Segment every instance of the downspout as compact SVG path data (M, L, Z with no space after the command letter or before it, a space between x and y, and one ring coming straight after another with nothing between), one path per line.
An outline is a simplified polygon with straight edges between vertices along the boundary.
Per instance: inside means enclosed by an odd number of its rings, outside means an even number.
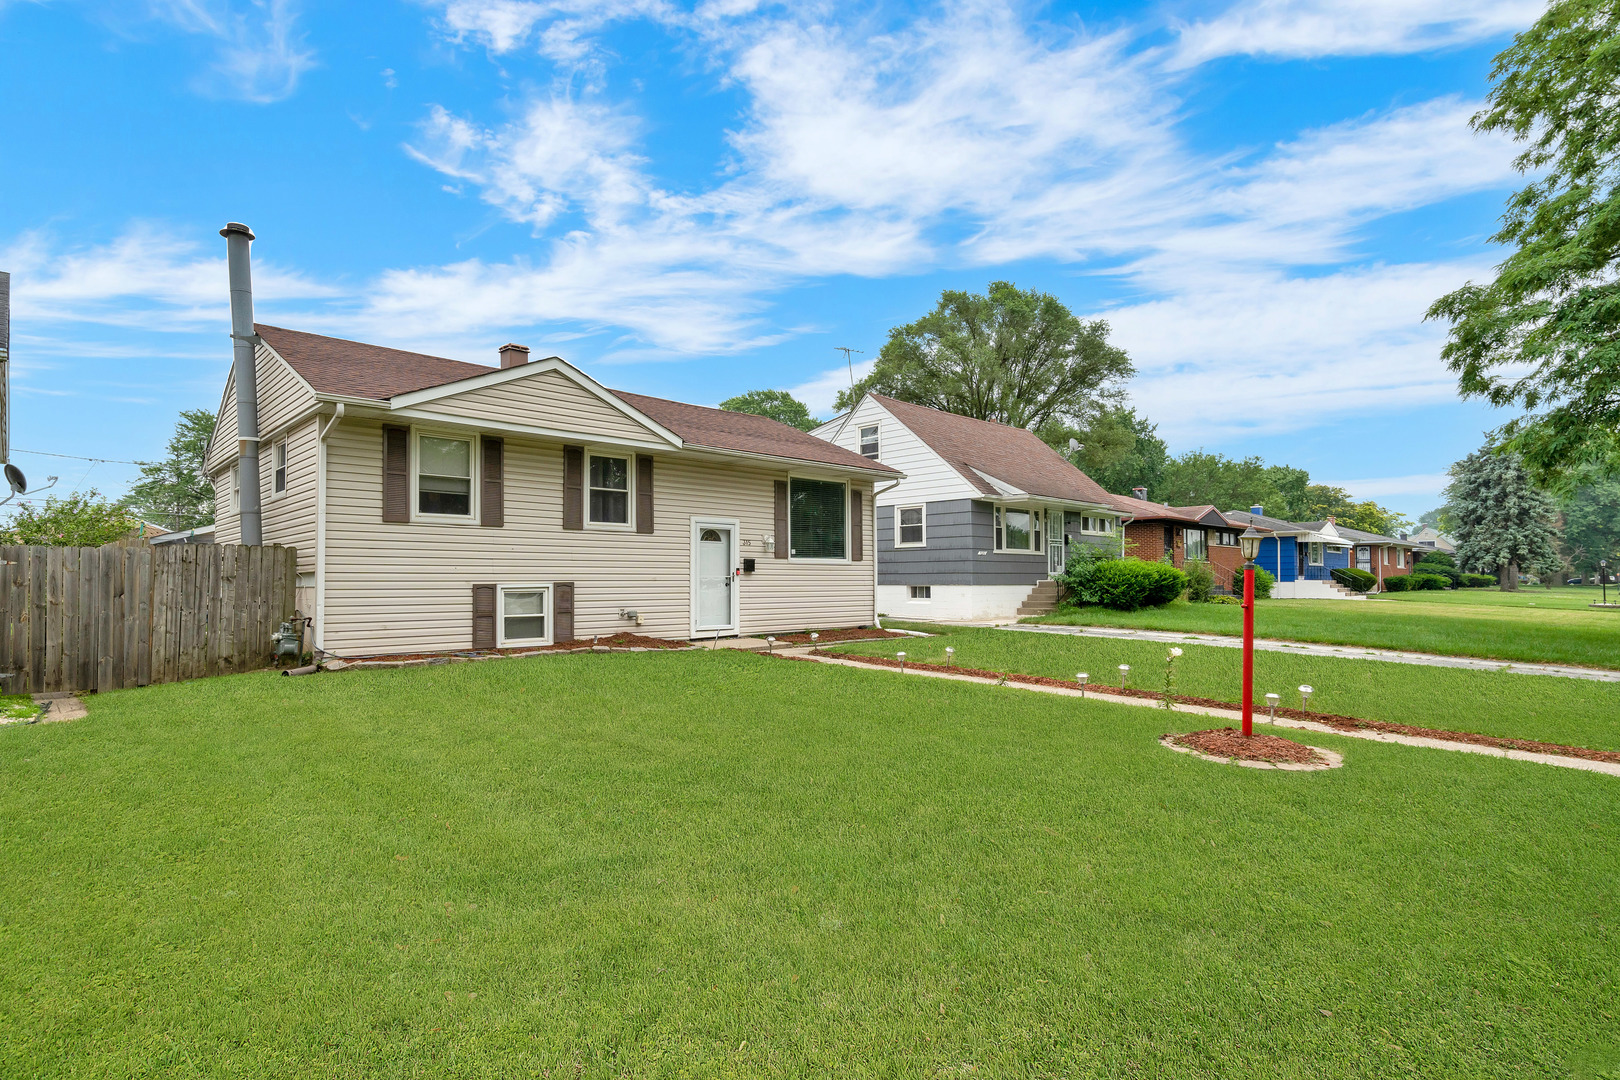
M884 488L880 490L874 486L871 500L873 517L872 548L874 569L873 616L872 625L881 630L882 628L876 600L877 564L879 551L876 534L877 512L877 496L892 490L903 482L903 477L894 481Z
M317 653L324 653L324 622L326 583L326 551L327 439L329 433L344 418L345 406L342 402L336 404L334 412L329 420L317 420L317 446L316 565L316 597L314 617L314 646Z
M238 433L239 443L238 466L240 544L260 546L262 539L255 358L255 346L258 340L254 329L249 246L255 236L245 224L230 222L220 232L227 240L228 264Z

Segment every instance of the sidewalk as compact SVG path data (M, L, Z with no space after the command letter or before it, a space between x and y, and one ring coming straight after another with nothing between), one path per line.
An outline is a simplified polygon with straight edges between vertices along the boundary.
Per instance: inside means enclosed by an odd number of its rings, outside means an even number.
M1508 662L1468 657L1377 649L1351 645L1339 645L1256 638L1256 650L1345 659L1366 659L1413 665L1550 676L1620 683L1620 671L1603 669L1519 662ZM1194 644L1218 647L1241 648L1243 639L1234 636L1120 628L1038 624L1009 624L999 628L1012 631L1148 641L1176 644Z

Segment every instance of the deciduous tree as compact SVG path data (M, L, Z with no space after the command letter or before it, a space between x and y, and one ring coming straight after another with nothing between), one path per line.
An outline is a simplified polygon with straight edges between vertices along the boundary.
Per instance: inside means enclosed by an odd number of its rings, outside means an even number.
M119 503L106 499L95 488L62 496L49 496L42 504L26 503L20 505L4 528L0 528L0 543L55 546L99 546L132 536L140 529L140 521Z
M814 418L806 405L782 390L754 390L728 399L720 403L720 409L763 416L807 432L820 425L821 421Z
M946 289L934 311L915 322L892 329L870 376L840 394L835 408L851 408L867 390L967 416L1036 430L1053 420L1083 426L1102 409L1117 403L1134 369L1124 351L1108 342L1109 327L1104 320L1080 320L1056 296L993 281L984 295Z

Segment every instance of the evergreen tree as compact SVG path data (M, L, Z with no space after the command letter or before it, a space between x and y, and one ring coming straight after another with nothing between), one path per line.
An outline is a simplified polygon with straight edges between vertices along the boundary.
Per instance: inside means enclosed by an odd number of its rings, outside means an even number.
M1456 540L1456 561L1466 571L1497 574L1501 589L1516 590L1520 572L1556 572L1563 566L1554 546L1555 505L1551 498L1533 485L1518 455L1487 447L1454 464L1448 473L1453 479L1446 492Z
M1609 559L1611 569L1620 569L1620 481L1592 478L1581 484L1560 503L1563 521L1561 546L1572 567L1588 574L1595 573L1599 559Z
M182 410L163 460L142 465L140 478L122 502L137 515L172 530L193 528L210 523L214 518L214 490L204 471L204 459L215 424L215 414L206 410Z
M763 416L807 432L820 425L821 421L812 417L807 406L783 390L754 390L728 399L720 403L720 409Z

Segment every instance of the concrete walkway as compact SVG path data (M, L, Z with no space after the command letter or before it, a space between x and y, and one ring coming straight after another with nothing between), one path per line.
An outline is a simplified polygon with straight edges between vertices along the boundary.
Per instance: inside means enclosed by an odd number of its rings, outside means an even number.
M1366 659L1413 665L1550 676L1620 683L1620 671L1605 669L1519 662L1507 662L1476 658L1368 648L1364 647L1256 638L1256 650L1345 659ZM1150 641L1181 645L1194 644L1218 647L1241 648L1243 639L1234 636L1120 628L1039 624L1009 624L998 627L1003 630L1089 637Z
M1620 764L1559 755L1507 749L1476 744L1372 731L1344 731L1325 724L1284 718L1274 721L1274 727L1296 729L1340 737L1475 754L1594 772L1620 777ZM1163 709L1161 701L1090 690L1084 693L1076 689L1011 682L1000 683L996 680L970 675L896 668L868 664L827 656L808 656L808 650L794 649L790 653L820 662L872 672L885 672L899 676L937 678L1070 697L1079 697L1121 705ZM1175 704L1168 711L1205 716L1226 721L1242 721L1239 710ZM1259 709L1253 718L1258 726L1268 723Z

